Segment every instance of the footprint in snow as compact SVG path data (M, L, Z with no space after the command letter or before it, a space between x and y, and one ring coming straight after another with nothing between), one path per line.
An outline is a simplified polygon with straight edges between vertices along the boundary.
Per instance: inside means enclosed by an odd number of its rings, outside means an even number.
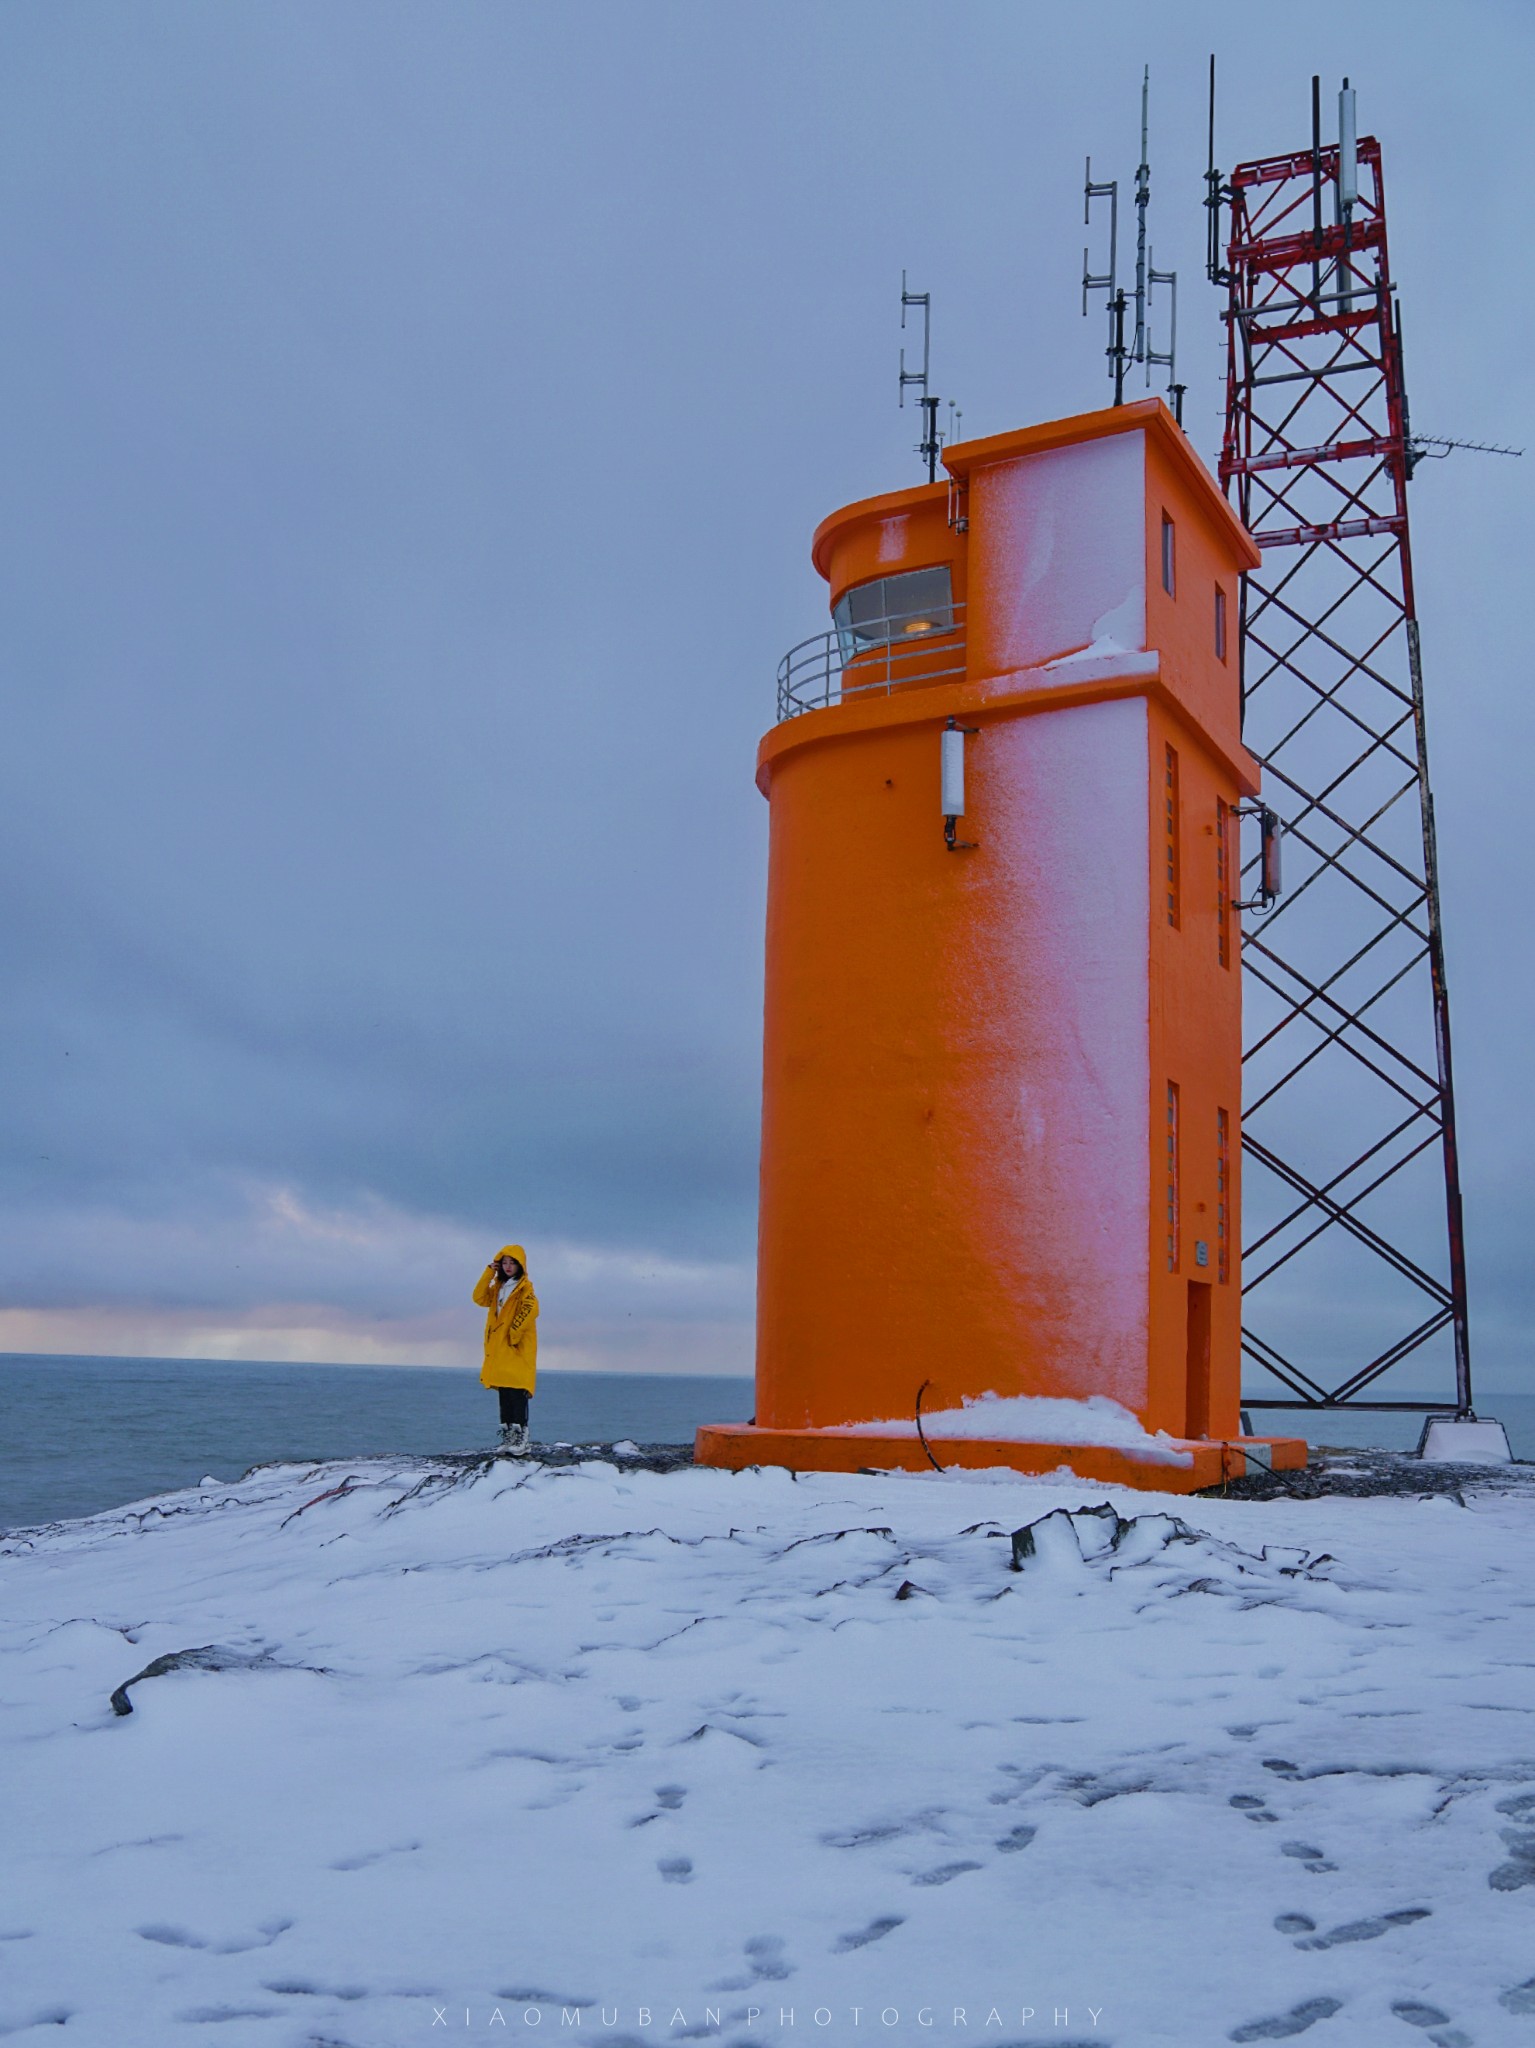
M916 1885L931 1886L946 1884L961 1875L983 1867L979 1862L967 1860L949 1863L915 1876L912 1881Z
M1228 2039L1235 2043L1244 2043L1288 2039L1301 2034L1320 2021L1329 2018L1341 2009L1342 2001L1329 1997L1318 1997L1301 2002L1286 2013L1245 2023L1229 2032Z
M1033 1825L1023 1824L1015 1827L995 1842L995 1847L1001 1852L1017 1852L1027 1847L1036 1836L1037 1830Z
M255 1937L244 1940L237 1939L214 1942L194 1934L184 1927L162 1923L151 1923L138 1928L134 1931L143 1939L164 1945L210 1951L216 1954L239 1954L270 1946L294 1924L290 1919L261 1922Z
M366 1987L353 1985L339 1986L327 1986L300 1979L283 1979L263 1982L261 1989L276 1995L292 1996L333 1997L347 2002L359 2000L367 1996Z
M1302 1861L1306 1869L1313 1872L1328 1872L1336 1870L1338 1866L1325 1858L1324 1852L1313 1846L1296 1841L1281 1844L1281 1853Z
M1535 1820L1535 1792L1512 1796L1499 1802L1496 1810L1516 1823L1516 1827L1502 1831L1502 1838L1512 1858L1489 1874L1489 1885L1496 1890L1513 1891L1535 1883L1535 1832L1529 1831Z
M863 1929L841 1935L834 1946L834 1953L845 1953L866 1946L883 1938L903 1923L903 1916L882 1916L873 1920Z
M693 1862L683 1855L659 1859L656 1866L663 1880L670 1883L687 1883L693 1881Z
M1524 2015L1535 2015L1535 1977L1531 1977L1522 1983L1499 1994L1498 2003L1508 2012Z
M541 1988L525 1986L515 1987L499 1989L495 1995L499 2001L526 2006L545 2005L576 2009L590 2007L598 2003L594 1998L573 1996L566 1993L556 1994Z
M154 1923L137 1928L135 1932L143 1939L160 1944L195 1949L207 1948L208 1943L185 1928L166 1924Z
M420 1849L420 1841L410 1841L381 1849L361 1852L332 1862L329 1866L333 1871L345 1872L359 1870L395 1854L409 1853Z
M1535 1833L1524 1829L1503 1830L1502 1838L1511 1853L1510 1860L1490 1871L1488 1880L1490 1887L1502 1891L1512 1891L1535 1884Z
M765 1935L749 1938L743 1945L743 1951L749 1960L747 1974L716 1981L707 1988L718 1991L752 1990L761 1981L782 1981L793 1974L793 1967L783 1959L782 1952L786 1945L782 1937Z
M782 1937L764 1935L748 1939L743 1945L744 1951L750 1960L756 1978L768 1981L782 1981L792 1974L792 1967L783 1959L782 1952L786 1945Z
M1396 2017L1413 2026L1424 2029L1448 2024L1451 2016L1437 2008L1417 2000L1401 2000L1393 2003L1391 2010Z
M216 2023L244 2019L263 2019L280 2016L280 2008L269 2006L211 2006L186 2010L174 2015L178 2020L187 2023Z
M1287 1935L1293 1935L1309 1933L1315 1930L1316 1922L1306 1915L1298 1913L1283 1913L1276 1917L1273 1924L1276 1930Z
M1431 1909L1418 1908L1401 1910L1344 1924L1320 1934L1315 1934L1298 1940L1295 1945L1304 1950L1321 1950L1340 1945L1376 1939L1395 1928L1412 1924L1429 1916Z

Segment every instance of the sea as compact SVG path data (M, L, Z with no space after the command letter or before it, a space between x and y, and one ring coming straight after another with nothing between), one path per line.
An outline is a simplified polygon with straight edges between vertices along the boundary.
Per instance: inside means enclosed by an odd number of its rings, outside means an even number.
M212 1478L229 1482L259 1463L402 1453L428 1454L488 1447L496 1436L496 1397L480 1386L476 1369L13 1354L0 1354L0 1530L88 1515ZM532 1438L545 1443L689 1443L700 1423L749 1420L755 1401L751 1378L540 1370L532 1412ZM1253 1424L1260 1432L1302 1434L1312 1443L1413 1449L1422 1420L1411 1414L1331 1414L1315 1418L1254 1409ZM1516 1458L1535 1459L1535 1395L1501 1395L1478 1401L1478 1412L1503 1420Z

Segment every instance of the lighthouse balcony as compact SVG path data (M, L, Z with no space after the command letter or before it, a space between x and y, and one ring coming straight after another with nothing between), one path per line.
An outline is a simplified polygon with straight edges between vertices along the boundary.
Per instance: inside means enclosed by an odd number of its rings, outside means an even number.
M904 602L920 593L902 592L902 609L880 607L879 595L894 585L916 583L917 576L896 577L847 593L834 610L834 630L810 638L791 648L778 665L777 716L779 721L864 696L961 677L966 673L965 604L950 599L946 570L941 593L934 589L929 602Z

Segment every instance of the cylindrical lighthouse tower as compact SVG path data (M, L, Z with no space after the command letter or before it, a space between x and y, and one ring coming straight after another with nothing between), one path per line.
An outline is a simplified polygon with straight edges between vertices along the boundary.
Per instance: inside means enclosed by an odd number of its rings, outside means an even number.
M1165 407L1155 399L950 448L947 481L856 503L822 522L813 557L829 586L835 633L784 665L779 721L759 748L758 784L771 803L756 1408L752 1425L700 1430L700 1461L825 1469L999 1463L1186 1490L1241 1469L1238 1214L1241 1057L1237 807L1259 784L1239 737L1237 583L1257 552ZM1303 1463L1301 1444L1264 1438L1263 1462Z

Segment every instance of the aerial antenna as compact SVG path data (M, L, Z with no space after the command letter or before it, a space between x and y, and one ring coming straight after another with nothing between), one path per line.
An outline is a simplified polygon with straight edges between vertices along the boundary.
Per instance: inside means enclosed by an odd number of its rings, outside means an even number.
M1410 438L1410 446L1415 459L1442 459L1455 449L1521 458L1526 450L1501 444L1483 444L1462 440L1413 434Z
M1098 274L1092 273L1088 247L1084 247L1082 291L1084 316L1092 290L1106 292L1109 327L1108 356L1116 406L1123 404L1126 367L1132 362L1143 366L1148 389L1153 365L1168 370L1168 392L1181 425L1184 387L1176 382L1176 273L1156 270L1149 240L1150 167L1149 162L1149 66L1144 67L1141 102L1140 159L1135 176L1136 246L1134 290L1129 298L1117 278L1117 181L1093 181L1090 157L1086 160L1084 222L1091 226L1093 199L1106 197L1110 204L1108 270ZM1155 348L1149 318L1154 287L1159 284L1167 286L1171 296L1168 347L1163 351ZM1133 307L1133 326L1128 343L1125 330Z
M1135 206L1137 221L1135 288L1135 324L1132 354L1135 361L1145 363L1148 345L1147 324L1148 263L1147 220L1150 196L1149 135L1149 64L1143 68L1141 104L1141 153L1135 180ZM1149 365L1146 379L1149 385Z
M1339 156L1337 180L1337 194L1339 213L1344 224L1350 224L1354 207L1358 200L1358 161L1356 95L1346 76L1339 94Z
M1091 271L1088 245L1083 247L1082 313L1087 316L1089 292L1100 289L1106 291L1109 320L1109 341L1106 351L1115 388L1114 405L1123 404L1124 368L1127 354L1124 338L1126 305L1125 296L1117 281L1117 180L1093 181L1091 174L1091 159L1088 155L1086 162L1084 193L1084 222L1090 229L1092 222L1091 208L1094 198L1108 197L1109 203L1109 254L1107 271L1098 275Z
M1336 175L1334 188L1336 221L1343 229L1343 251L1335 268L1340 311L1347 313L1352 311L1354 299L1354 278L1352 254L1353 212L1359 198L1356 94L1345 76L1338 98L1338 146Z
M901 327L906 330L908 308L920 307L922 314L922 369L908 371L905 362L905 347L901 348L898 388L899 403L903 409L908 385L919 387L917 402L924 415L924 437L917 445L917 451L926 460L929 483L936 481L937 458L943 442L937 426L938 409L942 401L929 391L931 294L910 292L907 286L907 273L902 270Z
M1320 318L1322 308L1322 272L1321 253L1323 246L1321 120L1320 76L1312 75L1312 139L1311 162L1313 227L1312 232L1312 301L1314 310Z
M1209 59L1208 148L1206 180L1207 241L1206 264L1207 277L1212 284L1223 287L1230 285L1231 277L1222 262L1221 208L1230 195L1215 162L1216 63L1213 52Z
M1183 422L1183 403L1186 387L1176 381L1177 281L1176 271L1158 271L1153 262L1148 264L1148 308L1156 285L1163 284L1168 288L1170 299L1168 332L1169 338L1167 350L1158 352L1151 343L1149 317L1145 352L1146 381L1149 388L1152 365L1165 367L1168 373L1168 390L1173 402L1174 414L1180 426Z

